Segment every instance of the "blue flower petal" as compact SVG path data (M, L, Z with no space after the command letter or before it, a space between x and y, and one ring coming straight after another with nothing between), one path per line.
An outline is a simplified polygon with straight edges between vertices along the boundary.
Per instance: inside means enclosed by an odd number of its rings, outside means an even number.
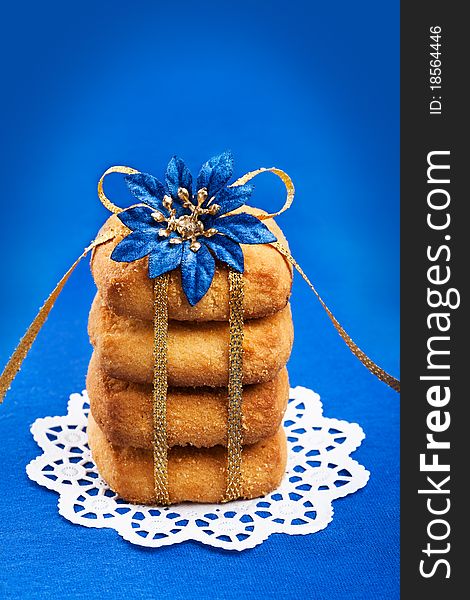
M192 177L190 172L183 161L175 155L170 161L167 167L165 178L166 178L166 184L173 199L178 200L178 188L181 187L187 189L191 197L192 194Z
M206 245L213 253L217 259L225 263L238 272L243 273L244 269L244 258L242 250L239 244L227 237L222 235L215 235L214 237L201 239L202 243Z
M156 230L153 236L148 229L147 231L134 231L124 238L114 249L111 255L111 259L117 262L130 262L141 259L152 251L159 242Z
M244 244L263 244L276 241L276 237L259 219L252 215L244 213L233 215L229 215L215 220L210 226L214 226L220 233L224 234L236 242Z
M206 246L202 244L197 252L193 252L189 247L189 243L185 241L183 249L183 255L181 265L181 270L182 288L191 306L194 306L207 292L211 284L215 271L215 261L212 255Z
M160 239L158 244L149 256L149 277L153 279L165 273L176 269L180 264L182 260L183 244L170 244L168 238L164 239Z
M217 204L221 207L217 215L222 215L232 211L242 206L248 202L254 189L252 185L245 184L240 186L224 188L218 192L215 202Z
M125 175L126 183L130 191L139 201L157 209L161 210L162 206L162 201L165 194L165 187L161 182L151 175L144 173Z
M117 216L125 226L132 230L145 230L162 227L164 223L157 223L150 214L152 214L152 210L146 207L140 206L135 206L120 212Z
M228 151L212 158L203 165L197 179L197 187L196 192L202 188L207 188L209 198L215 195L231 178L233 171L233 155Z

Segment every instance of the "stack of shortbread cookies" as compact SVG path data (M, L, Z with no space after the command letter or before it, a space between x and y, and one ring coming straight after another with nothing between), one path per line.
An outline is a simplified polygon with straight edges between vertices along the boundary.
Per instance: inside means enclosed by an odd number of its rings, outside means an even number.
M88 371L87 389L91 405L88 430L90 448L101 475L120 496L129 501L148 504L155 503L153 459L153 353L154 343L153 320L153 281L148 277L147 258L129 263L114 262L110 257L115 246L129 232L114 215L102 229L117 231L115 238L95 249L91 261L92 273L98 289L89 317L89 335L94 348ZM221 502L226 490L229 339L229 287L227 269L218 262L211 288L197 305L190 306L182 291L179 270L171 272L168 295L169 324L168 343L168 392L167 399L168 485L170 501ZM293 327L289 303L292 281L291 268L277 250L268 245L242 245L245 261L244 286L243 424L242 491L244 499L266 495L278 486L284 474L286 462L286 439L281 425L289 394L289 385L286 367L293 343ZM264 222L281 242L285 241L277 225L271 219Z

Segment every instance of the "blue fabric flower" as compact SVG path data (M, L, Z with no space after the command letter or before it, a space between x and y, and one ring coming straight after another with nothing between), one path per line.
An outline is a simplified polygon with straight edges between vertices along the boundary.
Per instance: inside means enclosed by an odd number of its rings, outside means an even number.
M256 217L247 213L227 214L247 203L253 190L251 185L226 187L233 174L233 157L229 151L212 158L202 166L194 188L191 174L182 160L177 157L171 158L166 171L164 184L149 174L141 173L126 176L125 180L130 191L141 204L122 211L118 216L122 223L132 231L114 249L111 258L119 262L131 262L148 256L149 277L153 278L180 267L183 290L190 304L195 305L207 292L214 276L216 260L220 261L241 274L244 270L244 259L240 244L261 244L273 242L277 239L266 226Z

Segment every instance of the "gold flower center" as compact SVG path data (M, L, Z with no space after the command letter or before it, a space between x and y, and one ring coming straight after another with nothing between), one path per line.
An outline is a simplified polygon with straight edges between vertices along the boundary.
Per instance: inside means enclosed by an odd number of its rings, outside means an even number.
M172 244L180 244L184 241L190 241L190 248L193 252L197 252L201 245L197 238L201 236L204 237L211 237L217 233L217 229L211 228L205 230L204 225L199 217L203 215L215 215L221 207L216 204L212 204L213 198L210 199L206 208L201 207L207 198L207 188L201 188L197 193L197 204L193 203L187 189L183 188L178 188L178 196L182 203L184 208L188 209L191 213L177 217L172 198L166 195L163 197L163 205L170 213L167 218L161 211L155 211L151 214L155 221L161 223L165 222L168 227L159 230L159 236L164 237L168 237L172 232L176 232L179 237L173 237L168 241Z
M204 228L203 223L199 220L193 220L190 215L183 215L176 220L176 229L183 239L188 239L196 235L200 235L204 233Z

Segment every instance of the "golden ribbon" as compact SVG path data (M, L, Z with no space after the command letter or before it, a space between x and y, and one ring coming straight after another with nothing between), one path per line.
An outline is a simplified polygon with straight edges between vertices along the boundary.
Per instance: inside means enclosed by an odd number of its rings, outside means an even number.
M109 198L105 195L103 187L103 183L106 176L113 173L126 174L138 174L139 171L130 167L124 166L114 166L109 168L104 172L99 181L97 186L98 190L98 196L103 205L112 213L116 214L120 213L123 209L117 206L109 200Z
M63 276L42 306L31 324L26 331L4 369L0 377L0 404L2 403L5 396L37 336L62 290L71 275L80 262L91 250L104 243L114 238L115 233L111 231L106 234L98 236L83 252Z
M236 499L242 495L242 403L243 381L243 275L229 270L230 307L229 326L229 360L227 446L227 484L224 501ZM169 274L157 277L154 283L154 368L153 389L154 441L153 439L155 488L157 503L169 504L168 481L168 449L166 427L167 373L168 311L168 290ZM63 288L78 264L91 250L115 237L115 233L111 231L106 234L100 234L83 252L61 279L43 305L18 345L0 377L0 404ZM377 365L357 346L336 319L306 275L287 249L278 242L271 243L300 274L314 293L336 329L351 351L374 375L396 391L400 392L400 382ZM261 168L246 174L233 183L231 187L242 185L264 172L271 172L283 180L287 193L285 202L280 210L274 213L257 215L259 219L264 220L278 216L290 208L294 199L295 189L292 181L286 173L276 168ZM106 176L112 173L137 174L138 170L124 166L114 166L105 171L98 183L98 195L100 200L109 211L116 214L124 210L111 202L104 192L103 183Z
M335 328L350 350L369 370L373 374L379 379L387 384L397 392L400 392L400 381L386 372L369 358L355 343L340 324L334 316L298 263L295 260L287 249L278 242L270 244L277 249L299 273L314 293L333 324Z
M241 497L242 493L242 406L243 384L243 313L244 283L243 274L230 270L229 275L229 369L228 396L227 459L227 481L224 501L234 500Z
M279 251L286 259L299 273L318 299L340 336L354 355L365 365L368 370L380 380L384 382L397 392L400 393L400 381L385 371L367 356L356 344L340 324L321 297L316 289L288 249L278 242L270 244ZM264 220L278 216L290 208L294 198L295 190L294 185L290 177L282 170L275 168L261 168L250 172L241 177L229 187L243 185L258 175L265 172L270 172L278 176L282 181L286 187L287 195L285 202L281 209L275 213L267 214L260 214L256 215L260 220Z
M153 442L154 468L154 484L157 504L166 505L170 504L168 486L168 452L166 416L167 404L167 356L168 334L168 292L169 274L165 273L154 280L154 363L153 386L153 401L154 433Z
M265 172L270 172L279 177L286 187L287 194L285 202L279 211L273 213L256 215L261 220L265 220L276 217L280 215L290 208L293 202L295 191L294 185L290 177L283 171L275 167L267 168L264 167L247 173L234 182L230 187L234 187L242 185L251 180L258 175Z

